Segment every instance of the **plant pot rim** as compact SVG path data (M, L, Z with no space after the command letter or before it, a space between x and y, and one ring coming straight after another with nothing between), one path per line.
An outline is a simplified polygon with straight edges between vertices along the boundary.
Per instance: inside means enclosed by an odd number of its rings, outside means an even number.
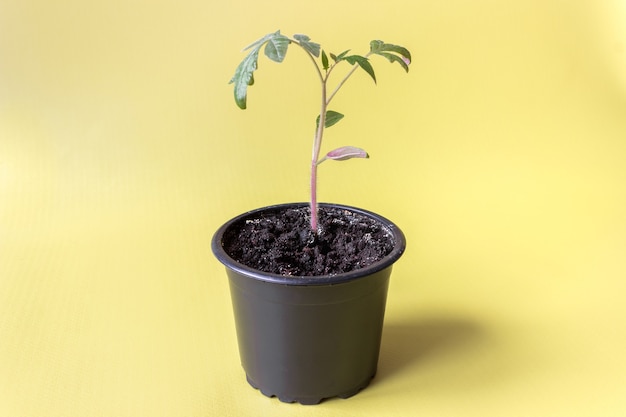
M243 264L230 257L223 248L222 239L227 229L236 223L262 212L279 210L290 207L301 207L308 206L308 203L284 203L257 208L241 214L224 223L215 233L211 243L212 250L216 258L229 269L252 279L270 283L294 286L310 286L331 285L345 283L380 271L392 266L402 255L406 247L406 240L402 231L392 222L379 214L363 209L347 205L332 203L319 203L319 207L332 207L346 210L372 218L379 222L388 230L394 241L394 247L390 253L379 261L369 266L345 273L316 276L286 276L262 271Z

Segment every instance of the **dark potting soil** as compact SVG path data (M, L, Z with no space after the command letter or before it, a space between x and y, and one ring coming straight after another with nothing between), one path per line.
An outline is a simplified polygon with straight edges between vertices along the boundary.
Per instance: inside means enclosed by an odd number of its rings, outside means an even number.
M296 207L270 213L264 213L262 217L250 218L231 228L224 236L224 249L232 258L245 265L266 272L289 276L312 276L331 275L353 271L370 265L380 260L392 251L394 244L392 235L384 226L372 219L357 213L339 208L319 207L319 222L321 233L317 234L310 229L310 212L308 207Z

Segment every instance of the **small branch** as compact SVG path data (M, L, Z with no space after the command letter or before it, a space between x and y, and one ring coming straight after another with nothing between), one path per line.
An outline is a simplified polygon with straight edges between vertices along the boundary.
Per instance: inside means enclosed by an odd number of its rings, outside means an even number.
M326 105L328 105L338 92L345 83L358 68L358 64L354 64L353 67L348 73L336 87L332 93L331 93L326 102ZM371 54L371 52L367 54L365 56L367 59Z

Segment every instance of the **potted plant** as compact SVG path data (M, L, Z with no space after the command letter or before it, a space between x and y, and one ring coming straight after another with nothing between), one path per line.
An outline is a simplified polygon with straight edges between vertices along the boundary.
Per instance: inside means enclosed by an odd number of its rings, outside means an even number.
M232 79L236 104L242 109L246 109L247 89L253 83L259 55L262 49L267 57L276 62L282 62L290 45L295 45L305 52L313 64L321 85L321 107L316 123L311 164L309 202L278 205L256 209L233 218L218 229L212 240L212 249L217 259L226 266L234 312L241 361L249 383L267 396L277 396L281 401L315 405L325 398L336 397L347 398L367 386L376 373L389 278L393 264L405 250L405 238L400 229L384 217L359 208L317 202L317 168L324 161L369 157L363 149L352 146L342 146L320 156L325 129L342 120L343 115L327 107L347 80L360 68L377 81L369 56L382 56L392 63L397 63L408 73L411 56L406 48L376 40L371 42L367 55L350 54L349 50L338 54L328 53L306 35L286 36L277 31L261 38L246 48L249 52L237 68ZM353 66L330 91L328 83L336 68L348 64Z

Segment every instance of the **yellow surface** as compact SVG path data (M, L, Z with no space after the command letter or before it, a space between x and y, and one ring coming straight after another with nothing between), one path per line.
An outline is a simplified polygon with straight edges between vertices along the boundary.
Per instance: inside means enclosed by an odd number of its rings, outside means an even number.
M626 412L626 3L614 1L373 1L260 2L156 1L3 0L0 4L0 416L152 416L624 416ZM406 45L415 55L410 75L379 60L377 88L364 73L351 80L333 107L347 118L328 132L326 148L349 144L367 148L372 159L321 166L320 199L365 207L392 218L405 230L409 247L392 275L379 374L370 387L349 400L331 400L314 407L283 404L248 387L239 363L226 277L208 247L213 231L230 216L266 204L306 200L311 129L317 106L315 76L304 55L294 50L280 66L262 59L246 112L236 109L228 81L248 42L277 28L288 34L305 33L335 52L349 48L363 53L372 37Z

